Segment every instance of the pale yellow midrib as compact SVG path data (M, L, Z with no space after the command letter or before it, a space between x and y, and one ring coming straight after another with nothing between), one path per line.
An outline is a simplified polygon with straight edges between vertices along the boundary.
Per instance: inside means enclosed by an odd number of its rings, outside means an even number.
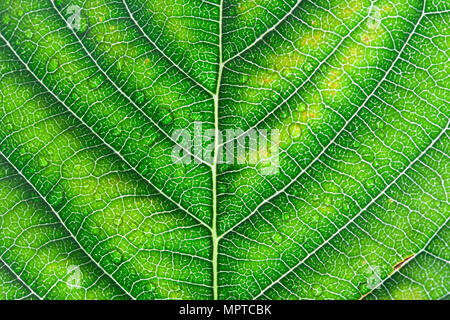
M218 300L218 244L219 240L217 232L217 168L219 148L219 103L220 89L223 69L224 65L223 61L222 38L222 27L223 5L223 0L221 0L219 6L219 67L217 81L216 91L214 95L214 120L215 136L214 155L212 167L212 177L213 199L213 210L212 225L211 229L213 250L212 253L213 300Z

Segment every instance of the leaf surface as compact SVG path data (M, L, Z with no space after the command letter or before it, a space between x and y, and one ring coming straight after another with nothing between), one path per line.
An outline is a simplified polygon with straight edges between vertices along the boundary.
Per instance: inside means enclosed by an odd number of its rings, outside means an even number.
M0 299L442 299L450 293L449 208L449 2L445 1L225 0L118 0L74 0L1 1L0 10ZM279 131L279 168L268 175L264 163L222 164L217 152L230 141L217 139L226 130L241 130L241 137L255 130ZM211 162L173 137L180 128L194 136L199 122L203 134L213 131ZM172 151L179 147L196 161L181 163L173 162ZM249 150L245 157L263 158L261 150ZM203 140L201 148L212 146Z

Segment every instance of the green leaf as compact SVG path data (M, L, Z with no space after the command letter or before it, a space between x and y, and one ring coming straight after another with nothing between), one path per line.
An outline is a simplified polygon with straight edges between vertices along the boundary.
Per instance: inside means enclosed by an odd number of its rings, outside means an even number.
M338 0L120 0L2 0L0 10L0 299L443 299L450 293L449 120L450 2L433 0L347 1ZM266 130L272 138L270 146L278 150L276 163L265 149L249 149L226 164L221 162L220 153L228 141L234 144L256 130ZM184 145L175 134L181 130L191 137L213 135L209 141L194 139L193 146ZM174 161L173 150L183 152L191 161ZM228 129L242 135L219 140Z

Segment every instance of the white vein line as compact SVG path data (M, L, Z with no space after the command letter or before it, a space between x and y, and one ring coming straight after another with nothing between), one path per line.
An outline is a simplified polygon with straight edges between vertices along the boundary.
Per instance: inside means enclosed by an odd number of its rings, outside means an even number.
M217 300L219 296L218 291L218 261L219 239L217 231L218 206L217 203L218 199L217 194L217 170L219 151L219 117L220 95L220 90L224 65L223 60L222 28L223 12L223 0L220 0L219 13L219 19L220 23L219 30L219 67L217 80L216 91L214 98L214 158L211 172L212 176L212 184L213 212L211 234L212 242L213 246L211 263L212 261L213 281L213 299Z
M303 259L291 268L276 280L269 285L259 294L252 299L256 299L262 295L269 289L273 286L278 283L289 274L301 265L308 259L337 236L358 218L368 208L393 185L419 160L428 152L442 136L447 132L449 123L448 121L446 128L433 140L429 146L425 149L389 184L363 208L353 217L325 241L311 252Z
M0 255L0 260L9 271L10 272L16 277L18 281L28 289L31 293L35 295L38 299L43 300L43 298L33 290L30 286L26 284L16 272L12 269L10 267L2 258Z
M90 127L75 113L57 96L45 85L21 58L14 49L5 37L0 33L0 37L6 44L20 62L24 65L27 70L36 80L42 86L61 104L78 120L89 129L91 133L95 135L100 141L110 148L110 150L114 153L140 176L143 180L147 181L155 190L165 197L172 203L204 226L209 230L212 230L207 224L193 214L187 210L157 187L148 179L144 176L118 152L109 144L105 141Z
M322 150L302 171L280 190L260 203L252 212L239 222L223 233L219 238L221 238L255 214L260 207L285 191L289 187L313 165L317 162L317 161L340 136L342 132L344 132L353 119L357 116L360 111L383 83L390 73L414 34L421 21L424 16L424 12L425 8L423 7L421 15L412 31L399 52L397 56L382 78L372 92L367 97L364 102L360 105L353 115L349 118L341 129L333 138Z
M121 284L114 278L101 266L96 262L93 258L81 245L78 241L74 234L69 230L61 218L56 210L50 205L45 197L35 187L25 176L3 153L0 149L0 155L4 157L5 159L17 172L30 186L42 199L48 206L64 228L69 234L73 239L78 246L95 265L106 275L122 290L127 294L130 298L135 299L125 288L123 288Z
M74 29L68 28L78 41L78 43L92 62L95 64L96 68L100 71L119 93L129 101L136 109L140 111L143 116L147 119L161 132L171 141L177 146L179 147L197 160L206 165L210 167L211 165L179 144L161 128L157 124L154 120L150 117L119 87L117 85L101 67L91 54L77 34ZM51 0L52 5L54 9L59 16L65 23L67 27L67 22L54 3L55 0Z
M405 266L413 261L417 260L418 256L423 252L426 252L426 250L430 244L432 240L434 240L441 230L445 228L450 220L449 216L446 220L438 229L428 240L427 242L421 250L414 254L414 257L404 262L402 266L399 268L395 270L388 276L380 282L370 291L364 295L363 295L358 299L360 300L364 298L372 293L381 286L387 281L393 277L396 273L400 272ZM433 258L437 259L437 256ZM450 262L446 261L444 262L448 263Z
M432 15L437 14L441 15L446 14L450 12L450 10L444 10L440 11L431 11L424 14L427 15Z
M193 77L191 76L186 72L171 59L170 57L166 55L162 49L157 46L155 42L151 40L141 27L136 19L135 19L133 14L129 8L128 5L125 0L122 0L123 3L126 9L129 16L136 26L147 40L169 61L181 72L187 77L204 90L212 96L214 96L214 93L210 90L208 89L199 82Z
M242 54L247 51L255 45L269 33L276 29L279 25L285 21L297 8L303 0L298 0L298 2L292 7L290 11L275 24L270 28L269 28L262 34L252 43L243 50L237 53L225 61L224 64L226 64Z

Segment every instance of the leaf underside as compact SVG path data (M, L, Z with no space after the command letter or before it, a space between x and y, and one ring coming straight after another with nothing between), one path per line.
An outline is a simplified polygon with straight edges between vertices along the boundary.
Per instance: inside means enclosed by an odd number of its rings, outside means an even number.
M449 114L450 1L444 0L391 0L387 1L319 0L0 0L0 299L444 299L450 293ZM201 122L204 130L280 130L280 166L277 174L265 175L260 164L174 163L170 155L179 142L171 138L175 130L184 129L193 134L195 122Z

